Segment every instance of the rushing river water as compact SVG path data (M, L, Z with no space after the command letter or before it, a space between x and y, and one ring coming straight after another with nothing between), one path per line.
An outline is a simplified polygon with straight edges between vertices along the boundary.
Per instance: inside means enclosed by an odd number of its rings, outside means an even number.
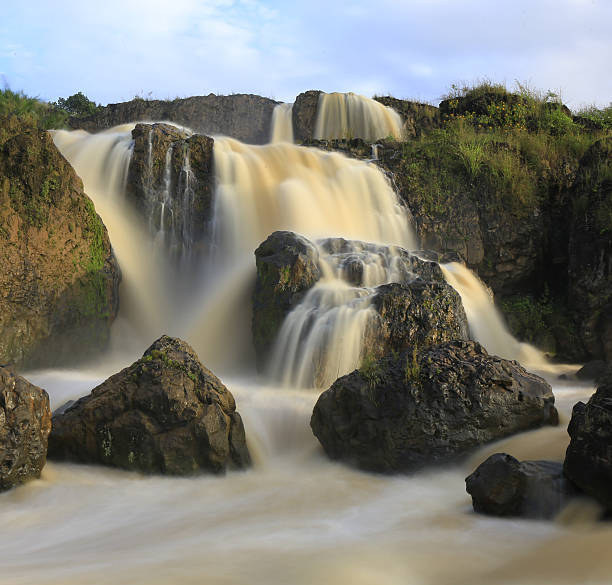
M101 467L48 462L41 479L0 495L0 585L206 584L385 585L609 585L612 581L612 527L594 522L598 510L583 501L570 505L556 522L494 519L473 514L463 479L489 454L501 450L522 458L562 459L568 442L566 427L573 403L592 394L593 388L557 381L564 368L549 366L539 351L519 343L508 334L483 285L461 265L444 265L445 278L462 294L472 334L494 352L543 370L553 384L563 423L557 428L546 428L506 439L455 465L407 475L387 476L364 473L327 460L309 428L309 420L319 392L314 375L294 375L280 367L313 349L309 344L329 343L330 356L338 344L303 328L306 321L298 316L284 334L293 357L270 364L277 376L256 378L251 361L248 302L254 276L253 250L274 230L291 229L313 240L340 236L374 244L351 244L350 252L372 273L359 288L346 281L339 258L326 256L325 291L308 296L307 311L320 312L328 330L342 329L339 340L351 336L350 351L337 358L336 376L359 365L362 325L373 286L394 280L394 246L417 247L408 215L378 167L332 153L290 145L288 105L277 112L285 130L276 134L277 144L249 147L229 138L215 139L216 198L210 247L216 251L202 271L188 295L156 244L160 235L150 233L151 222L139 216L122 196L132 145L129 125L91 136L83 132L56 132L53 139L78 172L106 225L123 273L121 313L113 331L112 351L88 370L29 372L27 378L48 390L53 408L87 393L103 379L135 360L154 339L164 333L185 337L234 394L255 463L249 471L191 478L150 477ZM328 114L356 101L335 96L328 98ZM400 132L396 124L369 131L376 137ZM319 123L321 137L341 131ZM389 119L389 111L372 105L377 116ZM360 116L370 106L360 101ZM283 380L283 386L272 385L270 379Z

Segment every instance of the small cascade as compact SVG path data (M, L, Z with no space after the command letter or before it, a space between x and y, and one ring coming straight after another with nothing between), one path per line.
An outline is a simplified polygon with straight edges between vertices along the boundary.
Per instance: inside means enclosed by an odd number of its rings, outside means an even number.
M281 328L271 356L269 372L271 378L280 382L285 386L304 388L309 387L326 388L339 377L357 368L363 360L365 348L364 343L370 329L376 325L377 314L370 304L376 292L375 287L386 283L411 281L415 276L407 272L398 248L340 239L330 239L318 241L319 263L324 276L306 295L304 299L286 318Z
M401 136L403 123L400 115L391 108L383 105L375 100L353 93L320 93L314 135L314 139L345 139L360 138L367 141L374 141L391 136L399 139Z
M272 116L271 129L271 143L294 143L293 122L293 103L281 103L274 108Z
M157 190L151 189L146 192L146 215L148 218L150 231L154 236L157 246L165 249L166 245L167 229L167 223L173 228L173 221L171 191L172 181L171 172L171 168L173 149L172 143L166 152L162 183L161 189ZM168 210L169 221L166 219L167 215ZM151 169L149 169L149 177L151 174Z
M512 336L507 327L501 314L495 306L491 295L485 286L471 270L459 263L449 263L441 265L446 280L460 294L467 318L472 337L483 345L489 353L508 359L519 361L522 365L541 370L549 369L549 363L543 352L529 344L520 342Z

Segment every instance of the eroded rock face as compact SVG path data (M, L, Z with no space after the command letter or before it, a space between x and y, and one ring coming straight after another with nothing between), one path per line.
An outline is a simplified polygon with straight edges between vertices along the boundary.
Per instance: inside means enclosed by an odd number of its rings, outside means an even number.
M120 272L112 251L107 232L91 201L83 191L82 182L55 146L49 134L30 123L12 117L0 119L0 361L30 367L38 367L69 363L97 354L107 343L111 324L117 313Z
M567 450L564 465L564 471L566 475L581 491L595 498L608 510L612 510L612 379L605 384L600 386L586 404L579 402L574 406L568 430L571 440Z
M496 516L512 516L532 518L554 518L571 497L576 495L576 491L563 475L563 463L550 461L520 461L505 453L498 453L491 456L478 467L466 480L466 490L472 497L473 507L476 512Z
M524 370L518 363L491 356L478 343L469 341L453 341L421 349L416 348L397 356L389 355L340 378L320 396L315 406L311 420L312 429L328 456L366 470L381 472L406 471L456 458L483 444L522 431L558 422L552 390L544 380Z
M253 297L253 314L252 331L258 367L262 369L285 317L302 299L306 291L312 287L321 276L318 261L318 252L315 246L305 238L292 232L278 231L270 235L255 251L257 277Z
M46 461L48 437L51 429L51 415L48 396L46 392L15 373L12 369L0 366L0 492L33 479L39 478Z
M273 109L279 103L273 100L252 94L237 94L226 96L211 94L204 96L195 96L171 101L135 99L128 102L112 104L102 108L92 116L84 118L71 118L70 122L72 127L94 132L121 124L139 121L159 121L163 120L186 126L196 133L208 135L226 135L251 144L263 144L268 141Z
M612 361L612 214L612 180L609 175L612 164L612 137L596 142L586 153L580 162L580 166L572 192L574 202L573 219L570 229L569 256L569 292L570 306L577 316L581 337L591 358Z
M230 467L243 468L250 465L250 457L246 444L244 427L232 395L216 376L202 366L192 348L182 340L163 336L148 348L141 359L108 379L84 397L53 418L53 430L49 442L49 458L98 463L149 473L188 475L204 471L219 473Z
M373 99L388 107L392 108L401 116L403 121L402 136L407 139L410 138L418 138L423 134L440 127L441 122L439 109L434 106L406 100L402 100L389 96L373 97Z
M292 111L294 137L295 141L300 142L308 141L313 138L315 129L319 99L322 92L319 90L310 90L300 94L296 97Z
M213 139L207 136L189 133L171 125L157 123L153 124L137 124L132 133L134 146L127 177L126 196L141 214L153 233L163 232L166 246L177 255L187 251L198 251L202 246L205 233L213 214L214 196Z

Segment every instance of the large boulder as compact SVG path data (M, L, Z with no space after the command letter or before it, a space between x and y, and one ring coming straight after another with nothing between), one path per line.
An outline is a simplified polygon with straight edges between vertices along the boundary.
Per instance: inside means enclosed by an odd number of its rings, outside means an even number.
M91 201L84 192L82 182L56 147L49 134L32 123L13 117L0 119L0 363L13 363L26 367L50 366L72 362L98 354L107 344L111 325L117 313L120 272L112 251L107 232Z
M207 135L222 135L229 136L250 144L265 144L268 140L273 110L279 102L253 94L216 95L211 93L205 96L194 96L182 99L166 100L146 100L138 97L128 102L110 104L97 110L92 116L70 118L70 124L75 129L82 129L92 132L135 121L168 121L188 127L194 132Z
M0 366L0 492L33 479L39 478L46 461L48 437L51 429L51 414L48 395L44 390L32 384L9 368Z
M476 512L496 516L512 516L532 518L554 518L571 497L576 495L576 491L563 475L563 463L551 461L520 461L505 453L496 453L483 462L473 473L466 478L466 490L472 496L473 507Z
M318 261L319 256L317 248L307 239L292 232L278 231L270 235L255 251L257 276L253 296L253 315L252 328L254 345L258 367L262 369L286 315L302 300L305 294L321 277Z
M189 475L204 471L219 473L230 467L242 468L250 465L250 456L246 444L244 427L232 395L216 376L204 367L191 347L179 339L163 336L147 349L142 358L105 381L86 396L53 417L53 429L49 441L49 457L91 463L99 463L147 473L159 473L173 475Z
M612 510L612 379L605 384L600 386L586 404L579 402L574 406L568 432L571 438L566 454L564 469L566 476L583 492L595 498L608 510Z
M345 461L362 469L380 472L406 471L456 458L483 444L522 431L558 422L552 390L544 380L524 370L518 363L491 356L476 342L452 341L422 349L417 348L399 355L388 355L377 361L365 363L360 369L340 378L318 398L311 420L311 428L329 457Z
M132 133L134 144L126 185L126 196L143 216L154 234L163 233L166 246L176 255L199 250L208 225L213 215L214 183L213 153L214 141L211 137L191 133L169 124L158 123L154 124L137 124Z

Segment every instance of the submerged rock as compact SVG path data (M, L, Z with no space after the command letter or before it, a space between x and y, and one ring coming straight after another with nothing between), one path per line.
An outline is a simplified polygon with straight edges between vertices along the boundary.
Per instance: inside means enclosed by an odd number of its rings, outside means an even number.
M6 367L0 366L0 492L33 479L39 478L46 461L48 437L51 429L51 414L48 395L44 390L32 384Z
M567 477L583 492L597 499L608 511L612 511L612 381L599 387L586 404L579 402L574 406L568 432L571 438L566 454L564 465L564 471Z
M472 497L473 507L476 512L497 516L514 516L532 518L552 518L556 516L571 496L576 495L576 491L564 476L562 463L550 461L520 461L505 453L498 453L491 456L478 467L466 480L466 490Z
M53 429L49 442L49 458L98 463L149 473L160 473L172 475L187 475L205 471L219 473L230 467L242 468L251 465L243 424L232 395L216 376L204 367L191 347L179 339L163 336L146 350L142 358L96 387L92 392L53 417Z
M96 355L107 346L111 326L118 309L118 290L120 271L112 251L107 232L91 201L83 191L83 184L68 162L60 153L49 134L32 123L14 117L0 119L0 362L30 367L43 367L64 364Z
M547 424L557 425L558 417L551 388L543 379L526 371L517 363L489 355L479 343L468 341L452 341L422 349L417 348L399 355L389 355L379 360L365 363L360 369L340 378L318 398L311 420L311 428L329 457L345 461L362 469L381 472L405 471L450 460L488 442Z

